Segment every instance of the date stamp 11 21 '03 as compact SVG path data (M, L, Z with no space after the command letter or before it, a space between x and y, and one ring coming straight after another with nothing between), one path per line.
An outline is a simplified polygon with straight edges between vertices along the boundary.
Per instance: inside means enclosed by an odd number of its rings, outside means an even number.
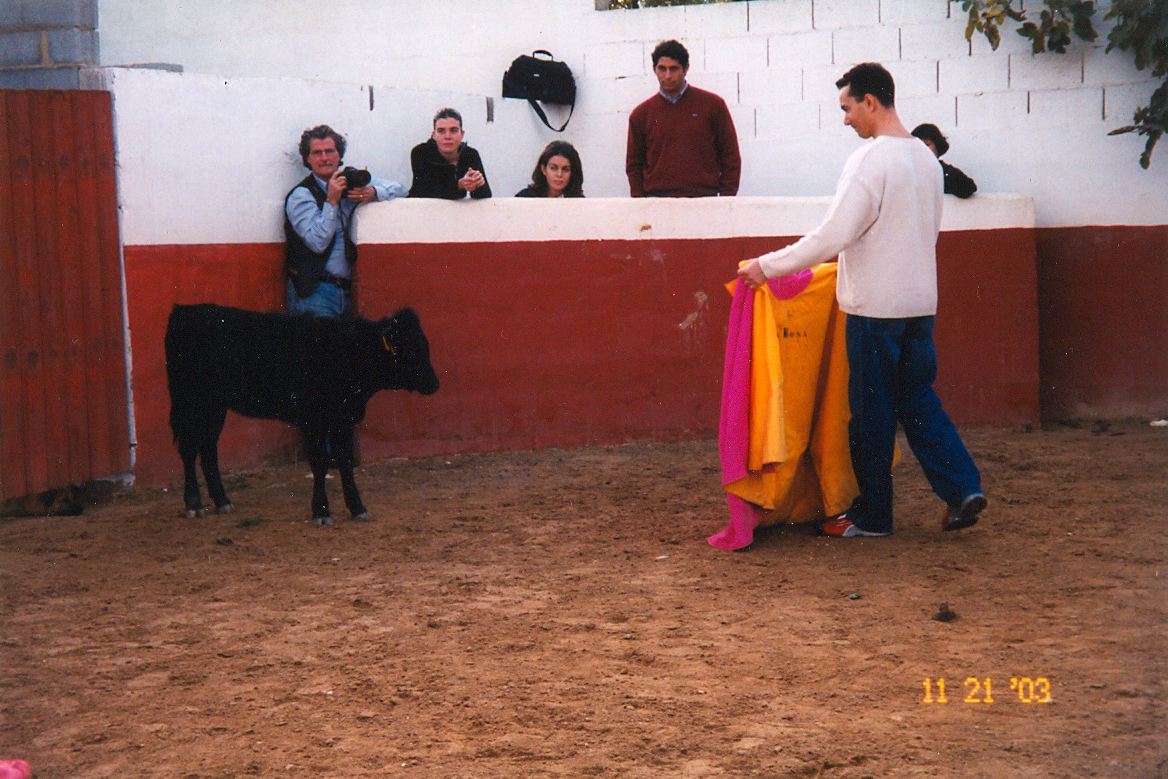
M1053 686L1049 679L1044 677L1010 677L1008 681L1008 693L995 692L1006 689L989 677L971 677L966 678L961 686L955 690L947 681L945 677L927 678L923 681L924 695L920 702L927 704L946 704L952 702L979 705L994 704L1003 700L1019 702L1023 704L1050 704L1054 702L1052 694Z

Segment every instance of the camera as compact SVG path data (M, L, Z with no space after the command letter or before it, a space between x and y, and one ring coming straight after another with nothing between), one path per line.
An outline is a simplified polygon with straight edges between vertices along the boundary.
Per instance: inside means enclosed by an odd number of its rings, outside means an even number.
M345 167L341 172L341 176L346 180L346 184L343 194L347 194L351 189L363 187L369 185L371 181L371 175L368 170L351 167Z

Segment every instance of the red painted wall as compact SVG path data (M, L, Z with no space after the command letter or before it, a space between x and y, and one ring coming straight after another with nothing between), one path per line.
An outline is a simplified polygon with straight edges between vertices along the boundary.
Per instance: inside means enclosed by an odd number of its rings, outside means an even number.
M1042 228L1037 231L1041 338L1042 410L1044 418L1140 416L1168 414L1168 226Z
M969 425L993 425L1035 423L1039 420L1039 331L1034 232L1030 228L941 233L938 244L938 286L939 302L935 334L940 372L935 386L954 422Z
M182 469L169 425L169 395L166 382L164 338L167 320L173 305L208 302L259 310L284 310L282 286L283 245L266 244L233 244L229 245L127 246L124 250L131 348L133 357L132 384L136 438L135 478L138 484L165 485L181 479ZM220 458L223 469L255 466L268 461L289 461L299 449L298 432L279 422L247 419L231 413L220 441Z
M443 388L432 397L383 392L371 402L360 442L364 459L716 435L724 343L730 298L724 288L740 260L789 243L791 238L729 238L708 240L573 241L445 244L366 244L361 247L359 293L361 310L370 317L386 316L401 305L414 305L423 321ZM1038 344L1033 231L1007 229L945 233L940 242L939 389L953 418L963 424L1011 424L1038 420ZM213 302L269 311L283 306L282 246L260 245L126 247L126 262L134 362L139 481L149 485L176 481L182 471L170 437L162 339L170 307L177 302ZM290 456L297 450L297 435L279 424L231 417L220 446L225 467L239 467Z
M405 303L416 306L429 336L434 363L444 384L432 398L377 397L363 439L364 451L374 456L389 454L404 444L408 452L542 447L710 434L716 427L729 296L721 285L733 277L742 241L572 242L384 245L362 246L362 308L369 312L388 312Z

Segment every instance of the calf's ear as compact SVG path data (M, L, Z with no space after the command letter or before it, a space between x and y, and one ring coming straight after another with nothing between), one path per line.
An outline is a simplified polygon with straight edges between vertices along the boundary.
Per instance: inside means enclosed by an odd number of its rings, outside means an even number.
M386 350L392 354L396 353L395 344L403 332L417 331L421 329L420 320L413 308L402 308L390 318L380 320L378 325Z
M391 321L401 327L416 327L420 326L420 320L416 312L412 308L407 307L399 309L393 316Z

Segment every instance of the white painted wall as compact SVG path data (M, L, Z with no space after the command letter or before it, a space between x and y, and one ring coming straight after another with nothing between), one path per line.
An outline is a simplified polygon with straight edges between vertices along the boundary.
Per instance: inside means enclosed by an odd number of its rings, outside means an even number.
M283 195L307 173L295 148L301 131L325 117L350 138L345 161L367 167L379 176L409 184L408 149L399 138L424 139L435 105L462 104L468 136L481 148L486 159L504 158L511 147L538 146L542 141L535 129L524 126L526 104L496 109L497 125L512 126L511 135L487 132L485 101L482 97L398 89L373 89L373 109L369 102L370 87L292 79L235 78L111 67L102 74L114 97L122 236L127 245L264 243L282 240ZM754 235L793 235L810 231L824 216L831 197L745 197L682 200L646 198L631 209L628 197L588 198L584 201L544 201L498 197L488 201L407 200L363 206L357 224L359 241L375 243L609 239L708 238ZM943 230L1034 226L1034 202L1021 196L987 194L965 201L947 197ZM488 169L495 190L508 195L522 186L530 170Z
M630 11L595 11L594 0L332 0L100 0L99 21L101 62L105 66L166 63L182 66L184 75L114 69L124 206L135 235L167 231L164 222L191 197L182 191L148 191L155 178L134 181L135 172L181 172L188 182L228 188L251 219L270 224L273 205L303 170L285 159L301 129L322 120L334 124L351 139L348 160L408 182L408 149L426 137L433 110L450 103L464 112L469 142L481 150L496 195L509 195L525 184L539 149L556 136L542 126L525 103L500 98L501 74L517 54L546 47L571 66L577 78L580 101L565 137L581 148L589 197L620 197L627 193L623 167L626 120L631 107L655 91L648 52L662 38L678 37L691 51L690 81L726 97L737 124L744 158L742 195L830 195L845 157L862 142L842 126L833 81L855 61L882 60L898 80L898 107L907 125L933 120L953 144L946 158L977 179L982 192L1011 192L1034 198L1039 225L1164 224L1168 219L1168 146L1161 144L1148 172L1136 165L1143 141L1135 136L1108 137L1154 89L1155 79L1136 71L1129 55L1075 42L1067 55L1030 56L1023 40L1009 33L996 53L982 40L965 42L960 7L941 0L764 0ZM188 136L211 120L231 128L230 145L208 138L189 144ZM486 97L494 97L495 121L486 122ZM375 109L368 111L368 90L372 84Z
M516 148L541 148L546 142L526 123L527 104L496 105L496 125L509 127L507 133L487 132L485 97L296 79L239 78L127 68L108 68L100 74L113 95L122 238L127 245L256 242L283 241L283 196L308 173L296 151L301 131L325 121L348 138L345 163L367 168L375 175L410 186L409 149L429 136L432 116L442 106L455 105L462 111L468 141L482 152L493 191L510 196L528 182L535 156L524 171L491 165Z

